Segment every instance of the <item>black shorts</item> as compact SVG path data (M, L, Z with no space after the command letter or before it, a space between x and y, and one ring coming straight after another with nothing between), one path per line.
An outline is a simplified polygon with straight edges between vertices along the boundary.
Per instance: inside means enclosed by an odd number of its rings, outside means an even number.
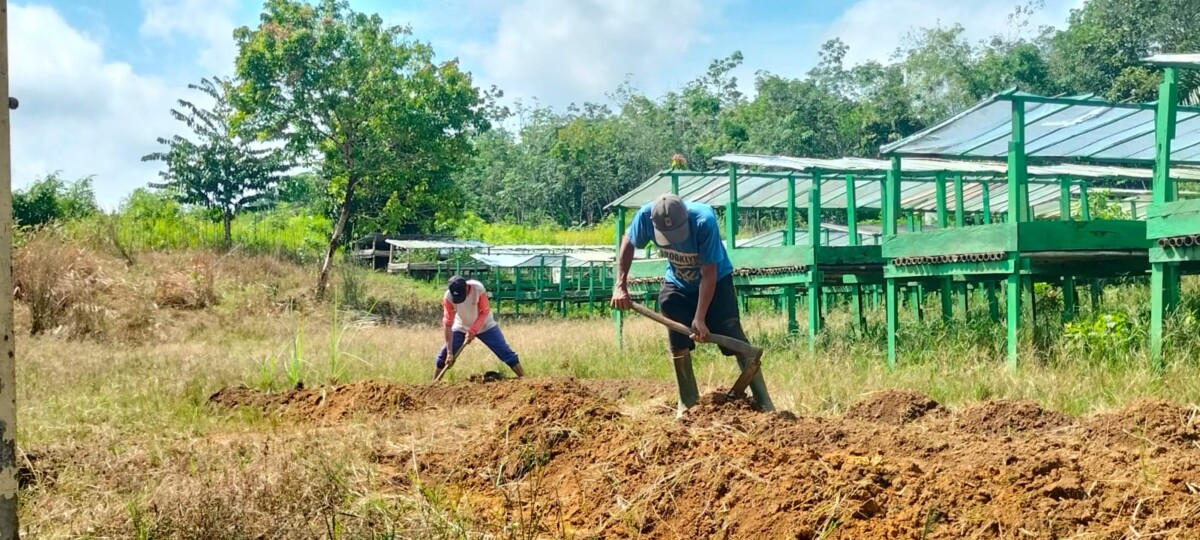
M705 321L710 333L725 336L743 341L748 341L741 326L736 293L730 275L718 280L706 316ZM669 319L690 327L695 315L699 291L683 291L669 281L665 281L660 290L658 299L661 312ZM671 350L694 350L695 342L688 336L669 329L668 334ZM733 357L734 352L721 347L722 354Z

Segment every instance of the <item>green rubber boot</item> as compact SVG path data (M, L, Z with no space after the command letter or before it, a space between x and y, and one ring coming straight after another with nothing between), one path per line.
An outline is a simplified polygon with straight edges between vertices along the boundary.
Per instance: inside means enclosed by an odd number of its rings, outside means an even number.
M749 386L754 399L759 408L765 412L774 412L775 408L766 387L761 368L761 358L760 360L760 369L750 381ZM745 369L746 360L740 355L736 356L739 368Z
M699 399L699 393L693 369L691 356L689 350L681 353L673 353L672 357L679 395L677 407L677 418L681 418L686 410L698 403Z

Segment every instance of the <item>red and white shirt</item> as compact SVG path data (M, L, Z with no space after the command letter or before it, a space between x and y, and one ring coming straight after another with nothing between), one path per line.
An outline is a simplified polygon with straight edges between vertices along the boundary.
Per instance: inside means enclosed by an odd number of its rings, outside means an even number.
M474 335L487 331L497 326L489 306L486 290L483 284L476 280L467 280L467 294L463 302L458 304L453 304L449 290L443 296L443 325L452 325L452 330L464 332Z

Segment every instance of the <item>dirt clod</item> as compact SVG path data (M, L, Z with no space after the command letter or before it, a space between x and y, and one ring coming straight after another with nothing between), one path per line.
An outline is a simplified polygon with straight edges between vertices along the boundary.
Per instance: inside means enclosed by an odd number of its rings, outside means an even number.
M1070 419L1063 414L1042 409L1036 402L1025 400L989 400L966 408L958 412L955 419L955 424L958 429L971 433L989 435L1005 435L1013 433L1048 430L1062 427L1070 424Z
M868 421L879 422L892 425L901 425L918 420L928 415L942 416L947 412L941 405L928 396L918 392L906 390L883 390L871 394L850 406L845 415L847 418Z

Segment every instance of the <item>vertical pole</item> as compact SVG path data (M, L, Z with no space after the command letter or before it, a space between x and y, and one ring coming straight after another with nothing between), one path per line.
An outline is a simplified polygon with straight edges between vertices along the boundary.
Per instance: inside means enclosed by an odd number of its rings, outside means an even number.
M818 335L821 329L821 273L816 263L820 240L821 222L821 187L822 180L819 172L813 171L809 196L809 207L808 211L810 245L812 249L813 263L809 266L808 303L808 314L809 342L810 350L815 350Z
M898 306L899 296L897 292L897 284L895 278L886 278L886 295L885 300L887 335L887 364L890 369L895 369L897 358Z
M992 224L992 217L990 197L990 183L984 180L981 185L983 224Z
M731 164L729 167L729 197L726 210L726 243L727 251L732 252L736 246L736 239L738 224L738 206L737 173L736 166Z
M865 331L865 317L863 307L863 299L862 286L856 282L853 286L853 294L851 301L855 327L861 332Z
M1075 286L1075 280L1073 276L1063 276L1062 281L1063 307L1063 321L1065 322L1073 320L1076 314L1077 292Z
M789 173L786 180L787 188L786 228L784 232L784 243L788 246L795 246L796 220L796 180L793 173ZM796 314L797 290L795 285L788 285L783 288L785 310L787 314L787 331L791 334L798 333L798 323Z
M617 207L617 218L615 224L615 239L616 249L619 253L620 246L623 239L626 226L626 209L622 207ZM612 311L614 321L616 336L616 342L619 349L623 344L623 311L614 308ZM618 259L614 264L620 264Z
M1070 198L1070 190L1071 182L1069 178L1061 175L1059 178L1060 187L1059 192L1059 208L1061 221L1072 221Z
M997 296L997 290L996 283L989 281L985 287L985 295L986 293L989 309L989 316L992 321L997 322L1000 320L999 302Z
M1089 196L1088 191L1088 182L1080 182L1080 195L1081 217L1081 221L1091 221Z
M560 316L566 317L567 313L567 301L566 294L567 274L566 255L563 255L560 262L559 285L559 305Z
M936 215L939 228L944 229L948 227L947 196L945 182L945 173L938 173L935 180L936 208Z
M787 179L787 200L786 215L785 244L790 246L795 244L796 220L796 206L795 202L796 194L796 181L793 173L789 173Z
M1178 93L1178 73L1175 67L1167 67L1164 71L1164 77L1159 89L1159 95L1156 114L1156 153L1154 177L1152 191L1152 204L1160 205L1174 201L1176 196L1174 182L1170 175L1170 163L1172 140L1175 136ZM1164 320L1178 299L1178 281L1173 265L1166 263L1153 263L1151 277L1151 312L1150 344L1152 368L1159 370L1163 368L1162 342Z
M4 100L0 107L0 329L3 333L3 339L0 345L0 540L16 539L18 535L17 499L18 495L17 466L15 461L16 419L15 388L15 349L13 327L12 238L11 170L8 51L7 0L0 0L0 99Z
M521 282L520 267L517 265L514 269L514 305L515 315L520 316L520 306L522 299Z
M1006 296L1006 314L1007 318L1006 331L1007 361L1009 368L1016 368L1018 361L1018 331L1020 319L1021 276L1015 267L1013 272L1008 275L1005 288Z
M588 306L589 314L594 314L595 308L595 275L594 262L589 261L588 266Z
M679 195L679 178L677 173L673 169L670 174L671 188L671 193L675 195Z
M963 197L963 179L961 174L957 174L953 178L955 198L955 227L960 228L965 225L964 216L965 209Z
M1154 370L1160 370L1165 366L1162 353L1163 343L1163 328L1166 310L1166 288L1164 283L1166 275L1165 269L1166 263L1154 262L1152 266L1151 279L1151 310L1150 335L1151 363Z
M1008 149L1008 197L1009 223L1016 223L1028 221L1028 200L1025 188L1027 181L1027 173L1025 149L1025 102L1015 98L1012 103L1011 138Z
M860 246L861 242L858 232L857 219L856 182L853 174L846 174L846 193L847 201L846 205L847 217L848 238L850 246Z

